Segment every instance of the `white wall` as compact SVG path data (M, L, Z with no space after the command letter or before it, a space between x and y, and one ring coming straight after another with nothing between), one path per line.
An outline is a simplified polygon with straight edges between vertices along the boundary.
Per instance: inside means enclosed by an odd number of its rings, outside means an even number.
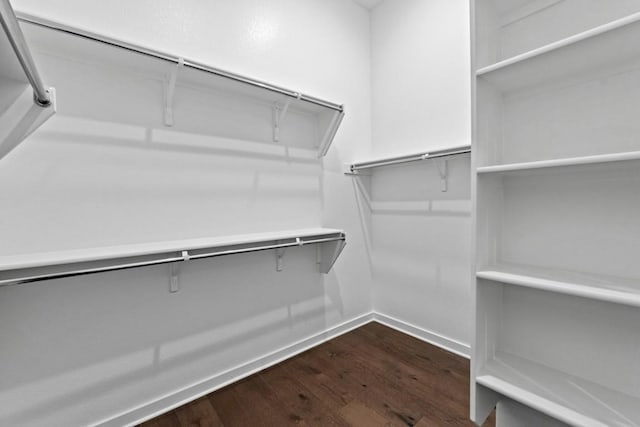
M547 416L530 408L508 399L504 399L498 403L496 417L496 427L567 427L568 425Z
M167 268L162 266L0 289L0 425L85 425L105 420L209 378L212 387L232 378L219 374L370 312L370 265L352 183L341 173L340 164L370 153L371 124L369 15L365 9L345 0L303 0L169 1L13 0L16 9L241 73L346 105L347 116L327 157L320 161L284 156L282 149L263 155L252 144L200 135L177 126L168 132L160 122L162 96L157 83L80 63L69 73L52 59L38 54L48 84L57 87L60 112L6 159L0 167L0 202L2 206L0 254L20 253L282 229L324 226L346 229L348 245L329 276L317 274L314 247L286 251L284 272L276 274L273 253L260 253L193 262L183 267L181 292L169 295Z
M467 353L471 335L470 230L470 167L468 158L456 157L449 161L448 192L441 192L437 160L376 169L372 174L370 195L373 212L371 221L374 273L373 303L376 311L416 327L413 332L460 352ZM372 103L373 154L380 156L416 153L447 146L468 144L470 140L469 12L466 0L386 0L372 11Z

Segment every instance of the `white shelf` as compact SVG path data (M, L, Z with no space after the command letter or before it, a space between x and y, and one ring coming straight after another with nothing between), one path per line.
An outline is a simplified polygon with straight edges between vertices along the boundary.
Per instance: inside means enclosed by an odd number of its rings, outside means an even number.
M524 171L538 169L560 167L608 163L637 160L640 160L640 151L634 151L632 152L627 152L576 157L560 159L543 160L539 161L516 163L478 167L477 174L499 173L515 171Z
M504 91L511 91L553 80L584 71L596 69L635 59L640 55L640 13L636 13L626 17L516 56L476 70L476 76L482 78Z
M256 245L256 250L272 244L287 244L293 246L302 246L307 241L329 239L326 254L322 261L325 267L323 272L328 272L344 245L344 234L342 230L326 228L275 231L271 232L213 237L115 246L88 248L63 251L0 256L0 285L14 284L13 279L29 276L64 273L81 267L85 264L90 264L91 268L111 267L122 262L140 262L143 267L146 261L154 261L159 255L177 257L179 261L208 257L204 255L212 251L218 253L222 249L229 250L230 254L239 248L239 253ZM181 259L181 251L189 251L189 256Z
M501 264L484 268L476 273L477 278L509 284L592 299L633 306L640 307L640 281L623 278L563 271L511 264Z
M203 63L147 48L35 16L21 14L22 28L34 51L50 62L63 63L62 69L89 67L94 70L113 70L114 74L134 79L158 82L162 85L158 92L162 97L163 125L181 130L229 138L276 144L314 150L320 158L327 153L344 116L344 107L338 104L250 77L217 68ZM194 125L192 116L195 105L204 110L200 113L206 118Z
M475 379L477 383L559 420L574 426L607 427L637 426L640 422L640 399L610 389L594 383L507 353L498 352L481 370Z

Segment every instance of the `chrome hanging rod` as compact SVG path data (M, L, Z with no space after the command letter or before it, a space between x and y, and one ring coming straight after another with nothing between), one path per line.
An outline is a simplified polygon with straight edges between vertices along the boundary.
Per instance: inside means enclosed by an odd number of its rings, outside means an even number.
M471 149L471 145L464 145L451 148L422 153L386 158L365 162L351 164L349 168L350 172L354 173L360 170L384 166L432 159L470 153Z
M291 242L268 244L246 248L229 249L203 253L189 254L189 250L173 251L181 255L170 256L158 259L102 266L77 269L67 271L50 273L5 279L0 280L0 287L17 285L48 280L80 276L105 272L124 270L142 267L181 262L192 260L217 257L235 254L241 254L276 249L337 241L346 241L345 233L341 233L337 236L305 240L301 238L286 239L289 240L295 240ZM89 264L97 261L84 261L83 263Z
M50 105L50 96L36 67L34 61L24 37L15 14L8 0L0 0L0 22L22 68L34 92L34 100L38 106L47 107Z
M172 55L91 32L69 26L43 18L23 13L18 13L16 18L20 21L94 41L158 59L178 64L181 58ZM295 98L341 112L343 111L343 106L306 95L262 81L234 73L209 66L198 62L184 59L184 66L250 85Z

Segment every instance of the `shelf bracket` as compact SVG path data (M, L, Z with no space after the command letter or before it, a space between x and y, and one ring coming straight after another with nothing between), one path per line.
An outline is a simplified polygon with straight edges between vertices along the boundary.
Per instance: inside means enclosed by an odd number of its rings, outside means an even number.
M273 142L280 142L280 126L287 114L288 110L293 98L289 97L285 101L283 106L275 102L272 110L273 114ZM299 92L294 94L295 99L300 100L302 95Z
M316 264L317 264L320 269L321 267L323 256L322 245L315 245L316 247Z
M319 266L320 272L324 274L328 274L331 269L346 245L346 240L338 240L331 242L326 242L318 245L317 259Z
M190 258L188 251L184 250L185 251L181 251L182 260L174 262L169 264L170 274L170 284L169 289L170 293L177 293L180 289L179 279L180 267L180 263L184 261L188 261Z
M165 90L165 99L164 118L164 122L165 126L173 126L174 122L173 117L173 103L175 92L175 88L177 80L179 70L184 67L184 59L180 57L176 66L172 70L169 78L166 85Z
M275 250L276 262L276 271L279 272L283 271L283 259L285 252L285 248L276 248ZM297 245L299 246L303 246L304 242L300 237L296 237L295 240Z
M441 181L441 192L447 192L448 190L448 161L447 159L443 159L438 162L438 170Z
M331 118L328 126L322 138L318 147L318 153L317 157L320 158L326 155L345 115L344 110L334 112Z
M279 272L283 271L283 257L285 252L285 248L277 248L276 250L275 248L276 264L276 271Z

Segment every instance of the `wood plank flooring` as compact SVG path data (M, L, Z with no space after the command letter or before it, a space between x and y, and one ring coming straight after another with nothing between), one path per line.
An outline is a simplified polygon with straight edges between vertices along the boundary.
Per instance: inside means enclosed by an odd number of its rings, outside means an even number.
M398 426L432 427L451 426L474 426L468 419L469 407L469 361L438 348L374 322L332 340L279 364L142 424L143 427L196 427L311 426ZM495 426L493 416L483 427Z

